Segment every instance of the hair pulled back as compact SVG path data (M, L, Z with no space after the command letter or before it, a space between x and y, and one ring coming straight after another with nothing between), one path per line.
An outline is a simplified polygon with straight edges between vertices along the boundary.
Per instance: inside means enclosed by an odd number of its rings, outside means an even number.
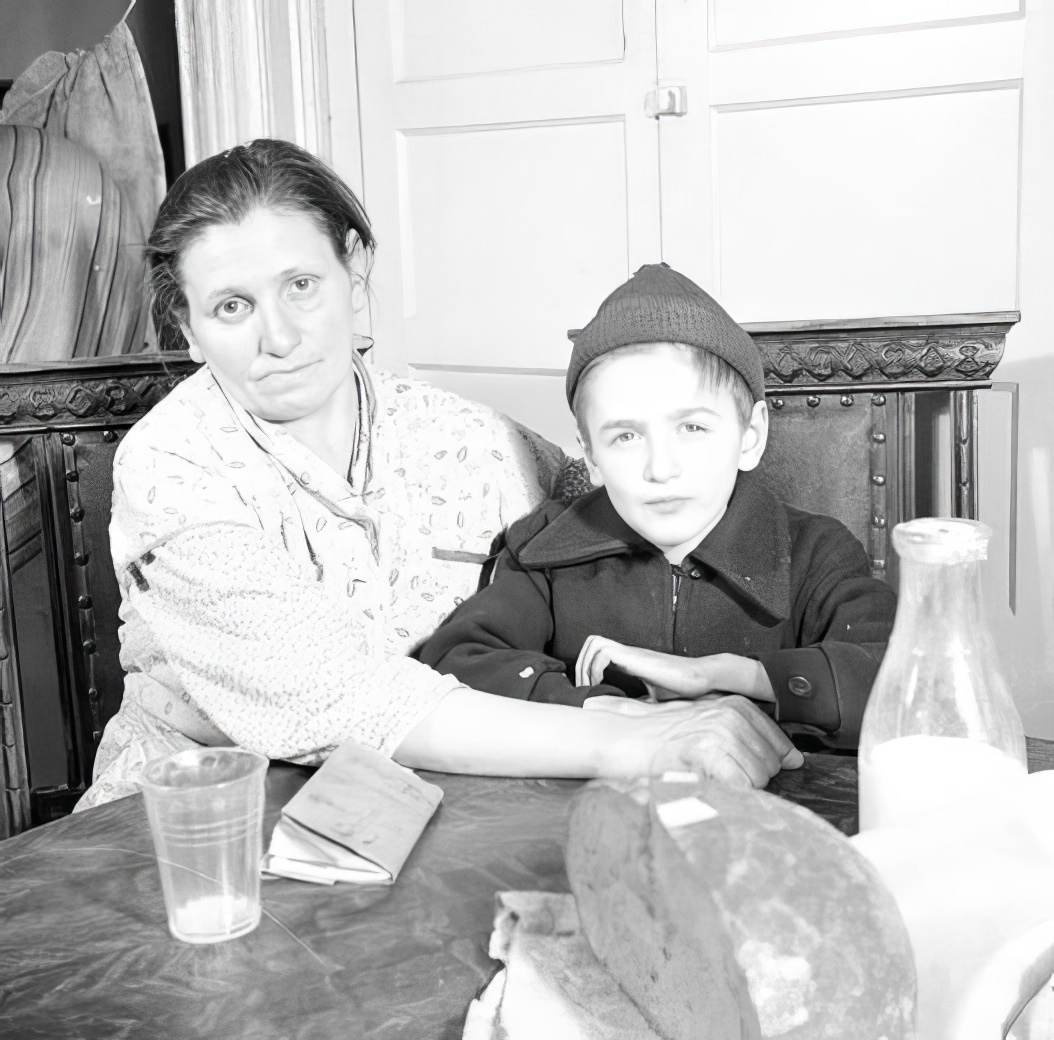
M241 223L254 209L265 208L304 213L331 242L338 257L345 261L352 249L360 247L371 255L375 242L365 210L352 191L326 163L290 141L258 139L203 160L182 174L175 182L161 204L146 249L151 310L162 348L174 348L184 345L180 325L187 321L187 302L182 287L181 263L187 249L211 226Z

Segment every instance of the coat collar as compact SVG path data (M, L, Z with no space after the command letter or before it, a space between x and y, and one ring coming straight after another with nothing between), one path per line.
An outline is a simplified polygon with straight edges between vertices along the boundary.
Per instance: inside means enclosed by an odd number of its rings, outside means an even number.
M684 562L687 570L691 561L717 572L747 598L778 619L790 615L790 536L786 509L753 473L740 473L725 513L717 525ZM641 552L655 555L658 550L626 524L614 509L603 487L578 499L525 544L518 554L519 562L528 569L548 569L579 564L611 556Z

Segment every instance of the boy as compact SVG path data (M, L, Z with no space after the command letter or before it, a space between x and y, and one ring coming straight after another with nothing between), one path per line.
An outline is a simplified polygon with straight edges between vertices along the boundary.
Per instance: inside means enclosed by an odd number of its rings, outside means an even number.
M607 298L575 340L565 386L594 490L569 505L548 501L511 527L491 584L463 603L420 649L420 659L474 687L505 695L579 705L596 696L642 696L660 700L736 692L759 702L781 723L821 736L831 746L856 747L862 712L892 624L896 598L887 585L871 577L864 550L838 520L793 508L776 500L753 473L766 447L768 419L761 359L751 337L701 288L664 264L645 266Z

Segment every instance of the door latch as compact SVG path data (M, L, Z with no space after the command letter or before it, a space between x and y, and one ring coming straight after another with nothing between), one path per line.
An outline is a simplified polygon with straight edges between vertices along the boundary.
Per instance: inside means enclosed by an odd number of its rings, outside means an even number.
M648 91L644 100L644 108L647 118L658 118L664 116L684 116L687 111L687 88L683 84L673 86L658 86Z

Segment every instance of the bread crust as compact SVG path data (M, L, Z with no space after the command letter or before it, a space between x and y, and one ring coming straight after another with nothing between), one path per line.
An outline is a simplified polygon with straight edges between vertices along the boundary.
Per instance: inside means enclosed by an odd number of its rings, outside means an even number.
M572 807L566 865L584 930L594 952L657 1031L668 1040L776 1040L914 1040L916 977L910 942L898 908L874 867L837 831L809 810L763 792L735 790L701 778L678 781L594 782L579 792Z

